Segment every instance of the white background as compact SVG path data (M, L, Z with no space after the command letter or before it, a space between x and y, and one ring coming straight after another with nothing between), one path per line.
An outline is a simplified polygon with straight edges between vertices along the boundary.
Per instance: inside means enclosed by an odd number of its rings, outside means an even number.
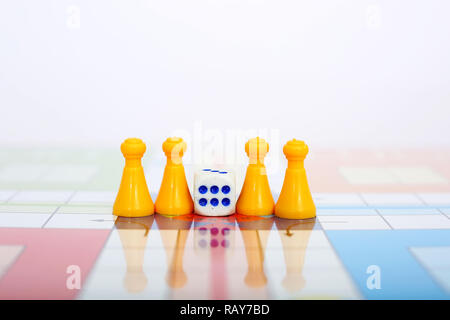
M389 1L361 0L348 1L330 0L309 1L267 0L151 0L118 1L106 0L75 1L51 0L31 1L0 1L0 145L86 145L117 146L127 136L138 136L158 145L175 131L193 132L195 124L205 130L250 129L276 130L282 141L294 137L307 141L310 146L398 147L450 146L450 1L393 0Z

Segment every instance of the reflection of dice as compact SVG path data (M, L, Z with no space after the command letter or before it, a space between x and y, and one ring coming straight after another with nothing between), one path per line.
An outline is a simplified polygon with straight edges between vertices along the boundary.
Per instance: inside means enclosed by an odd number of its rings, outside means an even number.
M194 180L194 195L195 213L207 216L224 216L232 214L235 212L236 193L235 186L235 180L234 173L226 171L213 170L209 169L203 169L195 173Z
M196 215L194 218L194 251L199 256L207 257L213 255L221 254L232 255L234 251L235 233L235 220L234 216L222 217L207 217Z

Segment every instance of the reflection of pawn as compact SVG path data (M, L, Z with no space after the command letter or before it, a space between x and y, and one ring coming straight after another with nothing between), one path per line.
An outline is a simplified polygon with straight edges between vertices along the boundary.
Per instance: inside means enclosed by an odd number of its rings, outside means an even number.
M244 281L249 287L256 288L263 287L267 284L267 279L264 270L264 259L267 242L273 222L273 216L265 218L256 218L260 220L247 221L238 217L237 218L239 226L244 243L246 253L248 268Z
M274 219L282 242L286 268L286 275L282 282L283 287L289 292L292 293L300 290L304 287L306 282L302 274L308 242L312 231L315 225L315 219L301 220L288 220L277 218Z
M127 265L126 274L124 278L124 286L128 292L133 293L143 292L147 285L147 278L143 270L144 256L149 231L153 225L154 215L146 217L129 218L119 217L116 219L115 224L117 230L121 241Z
M172 138L168 138L163 144L163 150L167 158L167 161L160 189L155 204L155 211L158 213L168 215L181 215L193 213L194 204L188 187L182 162L182 157L186 149L186 143L180 138L174 137Z
M281 192L275 207L275 215L281 218L290 219L306 219L316 217L316 210L307 181L306 172L304 168L304 160L308 152L308 146L302 141L294 139L285 144L283 151L288 161L288 166L286 170L285 177Z
M164 247L166 252L168 263L168 268L166 276L166 281L171 288L180 288L184 287L187 281L187 276L183 268L183 258L185 246L192 222L193 217L192 215L172 218L161 215L156 215L156 219Z
M113 208L113 214L117 216L128 217L139 217L151 215L154 213L154 205L149 193L145 178L144 171L141 163L141 159L147 148L141 139L133 138L128 138L121 145L121 150L125 158L125 165L119 190Z
M269 144L263 139L258 137L249 140L245 146L245 150L249 158L249 163L241 192L236 204L236 212L240 214L253 216L268 215L273 214L274 202L270 189L266 169L264 165L264 158L269 150Z

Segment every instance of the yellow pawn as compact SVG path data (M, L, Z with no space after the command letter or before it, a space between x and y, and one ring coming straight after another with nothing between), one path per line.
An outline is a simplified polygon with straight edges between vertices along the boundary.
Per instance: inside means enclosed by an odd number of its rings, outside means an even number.
M275 215L281 218L292 219L306 219L316 217L316 210L307 181L306 172L304 168L304 160L308 152L308 146L302 141L294 139L285 144L283 151L288 161L288 166L286 170L285 177L280 195L275 206Z
M141 217L151 215L154 213L154 205L149 192L146 182L143 168L141 163L141 159L146 150L146 146L142 140L137 138L128 138L121 145L121 150L125 158L125 165L119 190L113 208L113 214L117 216L128 217Z
M155 211L160 214L175 216L189 214L193 212L194 206L192 198L188 187L182 162L182 157L186 149L186 144L181 138L175 137L167 139L163 144L162 148L167 158L167 161L160 189L155 204Z
M273 214L274 206L274 201L270 189L266 169L264 165L264 158L269 150L269 144L263 139L258 137L249 140L245 146L245 150L249 158L249 165L248 165L244 182L241 192L236 204L236 212L240 214L254 216L270 215Z

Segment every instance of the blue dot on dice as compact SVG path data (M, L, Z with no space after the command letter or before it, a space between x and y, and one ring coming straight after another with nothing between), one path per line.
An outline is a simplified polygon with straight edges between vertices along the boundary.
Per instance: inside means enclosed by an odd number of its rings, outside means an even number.
M202 194L205 194L208 190L208 188L206 186L202 185L201 185L198 190L200 190L198 191Z
M231 189L230 188L228 185L224 185L221 189L222 193L227 194L229 193Z
M216 198L212 198L210 201L211 205L216 206L219 204L219 200Z
M199 200L199 204L202 206L206 206L207 202L208 202L207 199L203 198L202 198L200 199Z
M219 191L219 187L214 185L215 186L211 186L210 191L212 194L217 194Z
M230 199L228 198L223 198L221 202L222 202L222 205L226 206L230 205Z

